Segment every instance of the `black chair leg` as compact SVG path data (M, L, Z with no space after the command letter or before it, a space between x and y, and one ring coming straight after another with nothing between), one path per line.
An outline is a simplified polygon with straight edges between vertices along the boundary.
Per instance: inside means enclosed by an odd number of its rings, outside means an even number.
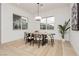
M25 40L25 45L27 42L27 40Z
M27 43L27 39L25 38L24 37L25 45Z
M31 46L31 42L30 40L30 44Z
M35 42L33 39L33 47Z
M53 47L54 41L54 39L51 39L51 44Z
M38 48L40 48L40 42L39 40Z

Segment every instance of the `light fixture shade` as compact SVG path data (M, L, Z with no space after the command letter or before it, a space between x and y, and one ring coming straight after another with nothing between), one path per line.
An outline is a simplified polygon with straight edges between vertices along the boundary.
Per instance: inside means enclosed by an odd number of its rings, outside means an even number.
M41 16L37 16L36 15L35 20L41 20L43 18Z
M40 21L42 18L43 17L39 16L39 6L40 8L39 3L37 3L38 8L37 9L37 16L35 18L36 21Z

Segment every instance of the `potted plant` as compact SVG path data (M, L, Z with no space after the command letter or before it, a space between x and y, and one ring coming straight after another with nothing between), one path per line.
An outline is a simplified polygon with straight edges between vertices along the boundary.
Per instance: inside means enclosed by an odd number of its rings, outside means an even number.
M69 27L68 25L70 21L70 18L68 21L64 21L66 22L62 25L58 25L59 31L63 40L64 41L65 41L64 37L66 32L67 32L68 29L70 29L70 25Z

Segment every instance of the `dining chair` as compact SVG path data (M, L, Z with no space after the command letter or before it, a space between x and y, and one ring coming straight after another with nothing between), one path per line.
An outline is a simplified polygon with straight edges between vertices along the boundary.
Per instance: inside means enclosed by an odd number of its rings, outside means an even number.
M32 33L30 33L30 46L31 44L34 40L34 34Z
M29 41L31 46L32 41L33 43L34 37L33 33L28 33L28 43Z
M52 33L54 34L50 34L51 42L52 47L54 43L54 35L56 34Z
M28 39L28 33L24 32L24 37L25 45L27 43Z
M31 41L32 41L31 37L31 33L28 33L24 32L24 38L25 44L29 42L30 42L30 46L31 45Z
M38 48L39 48L42 41L42 37L41 34L34 34L34 37L33 46L35 43L38 44Z
M47 42L48 44L48 41L47 34L42 34L42 46L46 44Z

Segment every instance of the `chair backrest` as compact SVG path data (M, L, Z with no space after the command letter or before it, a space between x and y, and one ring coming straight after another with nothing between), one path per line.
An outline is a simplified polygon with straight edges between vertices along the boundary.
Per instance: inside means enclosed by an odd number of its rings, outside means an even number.
M50 34L47 34L47 38L50 39L51 39L50 36Z
M39 38L42 38L42 36L43 35L39 34Z
M27 36L30 37L30 33L29 32Z
M27 38L28 34L29 33L24 32L24 39L25 41L28 37Z
M32 33L30 33L30 38L34 38L34 34Z
M34 34L35 39L36 38L40 36L38 34Z
M31 36L34 37L34 34L32 32Z
M29 33L24 32L24 36L25 38L28 34Z
M47 38L47 34L42 34L42 36L44 39Z
M54 38L55 33L51 34L50 33L50 38Z
M41 40L41 35L39 34L34 34L34 40Z

